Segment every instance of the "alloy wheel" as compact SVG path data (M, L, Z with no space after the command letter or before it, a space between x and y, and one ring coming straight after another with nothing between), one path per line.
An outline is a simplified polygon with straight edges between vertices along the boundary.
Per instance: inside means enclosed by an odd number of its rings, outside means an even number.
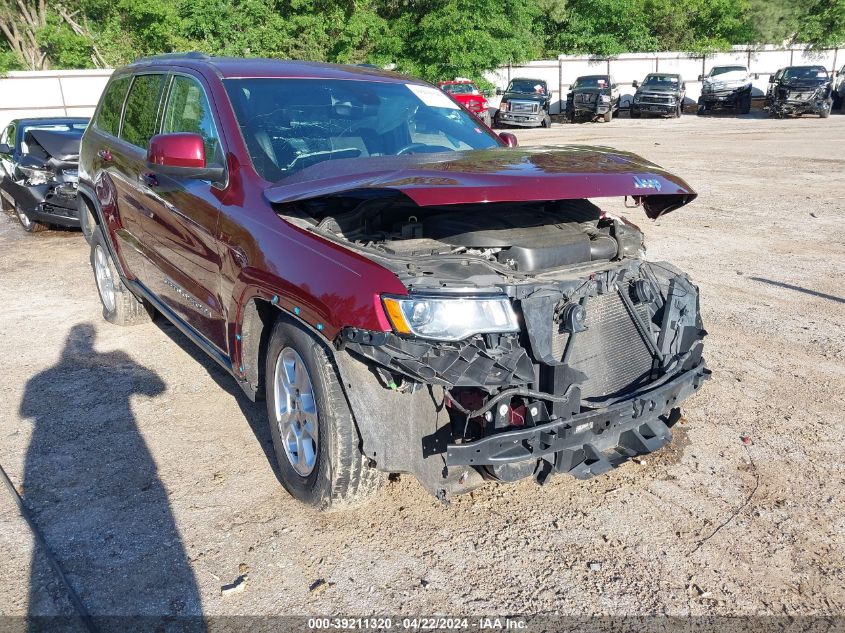
M318 411L312 382L307 369L300 355L292 348L284 347L276 362L274 374L274 391L276 406L276 422L285 452L287 458L294 470L302 477L306 477L315 469L319 448L318 425Z
M108 258L104 248L98 244L95 248L94 267L97 286L102 300L108 312L112 312L116 308L115 288L115 284Z
M16 205L16 212L19 220L25 229L29 230L32 225L32 221L20 205Z

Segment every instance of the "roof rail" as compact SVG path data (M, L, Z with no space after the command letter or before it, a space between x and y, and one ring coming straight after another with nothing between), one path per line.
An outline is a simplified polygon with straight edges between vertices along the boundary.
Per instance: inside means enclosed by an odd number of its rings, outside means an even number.
M143 57L135 59L132 63L136 63L148 61L161 61L183 59L211 59L207 54L197 51L189 51L187 52L179 52L167 53Z

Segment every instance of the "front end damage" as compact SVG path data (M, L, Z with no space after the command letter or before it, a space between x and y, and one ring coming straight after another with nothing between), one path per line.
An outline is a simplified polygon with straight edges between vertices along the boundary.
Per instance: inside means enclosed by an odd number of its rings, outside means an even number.
M36 129L28 131L26 137L28 151L13 168L2 193L12 207L16 207L32 220L48 224L72 227L80 227L77 205L78 169L78 157L81 132L76 131L68 132Z
M570 152L569 171L527 190L494 191L505 175L483 184L483 164L464 178L453 161L435 170L450 173L432 190L434 165L425 165L428 175L356 179L354 191L326 183L327 196L304 200L294 194L276 201L280 216L373 259L394 272L409 291L405 297L381 296L392 332L345 327L335 341L335 360L360 433L362 451L380 471L413 473L429 491L441 498L467 491L490 479L508 482L531 476L540 484L557 472L587 478L604 472L635 456L656 450L670 440L675 409L710 376L701 355L705 333L700 319L698 291L686 275L669 264L643 261L643 235L635 225L601 211L584 193L560 181L577 171ZM620 168L632 156L598 151L590 159L606 160L606 170L594 174L591 186L598 196L630 193L652 218L696 197L686 184L648 163ZM528 159L537 175L555 173L549 166L567 163L536 152ZM443 187L461 187L464 204L443 204ZM651 183L651 196L641 195L643 183ZM625 185L608 176L625 173ZM513 165L496 165L500 172L512 172Z
M811 82L813 83L779 85L774 89L769 106L769 110L772 115L779 118L781 117L808 114L813 114L826 118L832 109L833 100L830 82Z

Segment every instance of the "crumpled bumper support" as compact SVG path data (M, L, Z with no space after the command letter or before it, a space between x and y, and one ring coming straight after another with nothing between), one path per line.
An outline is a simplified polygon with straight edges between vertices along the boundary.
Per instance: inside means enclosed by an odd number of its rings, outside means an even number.
M543 459L557 472L567 472L579 478L589 478L616 467L631 457L657 450L671 439L667 414L701 386L711 374L702 361L698 366L651 390L614 404L606 408L578 414L569 418L529 428L503 432L465 444L448 444L446 454L446 466L489 466Z

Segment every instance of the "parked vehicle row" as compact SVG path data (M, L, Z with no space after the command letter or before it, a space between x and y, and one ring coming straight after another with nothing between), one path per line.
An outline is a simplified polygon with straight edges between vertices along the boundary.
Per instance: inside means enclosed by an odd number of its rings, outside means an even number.
M781 69L771 76L765 105L774 117L810 113L827 117L832 109L845 104L845 66L831 79L824 66L794 66ZM493 126L548 127L550 123L549 109L551 94L546 82L540 79L514 78L504 91L497 91L502 97L502 103L493 118ZM707 74L698 76L703 85L697 104L697 114L702 115L715 110L730 109L739 114L749 114L752 104L752 76L744 65L726 65L712 67ZM588 75L579 77L572 83L565 99L564 114L568 122L601 120L608 123L618 113L621 103L619 85L612 75ZM639 118L645 114L680 117L683 113L686 96L686 84L682 76L676 73L649 73L642 82L632 81L635 92L629 106L630 117Z
M710 376L703 360L698 290L685 274L668 264L645 261L642 231L596 206L606 198L631 199L652 219L690 203L697 195L682 179L637 156L603 147L518 149L514 135L493 132L437 88L418 80L369 68L182 54L147 58L115 71L81 140L77 203L104 318L120 326L143 322L156 313L172 322L227 372L251 399L264 402L282 484L297 499L320 508L347 505L374 493L384 473L410 472L439 500L465 492L489 480L508 482L531 476L540 484L558 472L589 478L668 443L679 405ZM22 132L18 121L13 135L15 147L33 141L66 160L70 155L40 133ZM533 100L521 86L508 101L534 101L542 113L548 92Z

